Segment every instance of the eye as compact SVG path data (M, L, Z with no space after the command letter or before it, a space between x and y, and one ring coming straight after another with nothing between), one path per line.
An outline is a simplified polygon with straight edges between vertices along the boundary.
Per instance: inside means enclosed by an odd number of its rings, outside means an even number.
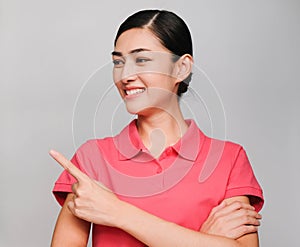
M141 64L141 65L149 61L151 61L151 59L147 58L136 58L136 63Z
M123 66L124 65L124 61L120 59L115 59L112 61L114 65L114 67L119 68Z

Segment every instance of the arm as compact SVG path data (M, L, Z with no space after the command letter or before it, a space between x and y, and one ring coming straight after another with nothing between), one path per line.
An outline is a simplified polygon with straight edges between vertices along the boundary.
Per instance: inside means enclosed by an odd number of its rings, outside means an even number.
M93 223L116 227L122 229L149 246L154 247L207 247L258 247L257 235L248 234L236 240L214 235L202 233L185 228L170 222L165 221L138 208L130 204L120 200L111 192L101 186L96 182L83 173L67 159L57 152L51 151L50 153L54 159L60 163L69 173L77 179L78 183L73 187L73 191L76 196L71 198L67 205L71 212L77 217Z
M149 246L154 247L158 247L162 246L167 247L207 247L205 246L214 247L258 247L258 241L257 234L253 233L245 235L236 240L214 235L194 231L163 220L137 208L129 204L122 202L120 208L118 220L116 226L124 230ZM245 198L239 198L241 200L248 200ZM232 201L236 199L232 197Z
M58 247L65 246L80 247L87 246L90 228L91 223L78 218L71 213L67 206L68 202L72 201L74 193L69 193L63 206L58 217L52 238L51 247Z
M244 235L251 233L256 233L260 224L261 216L260 214L256 212L254 207L250 205L248 197L244 196L238 196L226 199L219 205L213 208L205 222L202 225L200 231L204 233L228 237L228 238L237 239Z
M259 224L261 224L258 222L252 222L250 221L248 225L242 225L240 234L244 234L236 240L241 244L241 246L250 247L258 247L259 245L257 229ZM232 204L232 203L237 201L240 202L244 202L250 205L250 201L248 197L246 196L237 196L235 197L229 198L224 201L227 203ZM257 216L251 218L253 219L257 217L259 219L261 219L261 217L258 213ZM255 213L257 212L253 211L251 211Z
M257 247L259 246L258 235L257 231L260 224L259 220L261 219L261 215L254 211L254 206L252 209L248 209L246 213L244 213L241 217L238 213L239 209L237 210L237 214L228 214L230 217L231 221L235 220L240 223L240 225L237 229L236 234L241 236L235 239L242 245L240 246L251 247ZM245 203L249 205L251 207L249 199L247 196L237 196L235 197L229 198L224 200L225 204L226 204L230 206L234 204L236 204L237 209L242 207L242 206L239 202ZM246 224L244 223L247 222Z

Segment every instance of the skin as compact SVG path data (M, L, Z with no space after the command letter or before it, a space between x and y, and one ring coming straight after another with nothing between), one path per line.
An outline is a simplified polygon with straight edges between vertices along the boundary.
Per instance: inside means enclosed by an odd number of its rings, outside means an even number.
M240 196L227 199L218 206L212 210L199 232L184 228L173 223L167 222L117 198L117 196L97 182L91 179L76 168L72 163L59 153L52 150L49 154L65 169L79 181L72 186L73 192L68 195L58 218L54 232L51 246L86 246L89 234L90 222L119 228L127 232L149 246L163 246L168 247L181 246L208 246L212 247L219 246L249 246L254 247L259 246L258 242L257 229L261 217L249 203L249 199L245 196ZM137 126L140 137L144 144L154 156L158 157L165 148L177 142L184 134L188 127L182 115L176 94L179 82L186 78L192 70L193 58L189 54L184 55L175 63L171 61L169 52L148 29L139 29L135 28L124 32L119 38L116 44L113 59L115 65L113 73L115 84L121 96L124 100L128 111L133 114L138 114ZM134 90L142 92L134 95L128 95L125 90ZM156 55L160 55L158 60Z
M122 53L123 57L118 56L113 56L113 60L120 60L124 62L123 68L114 68L113 74L116 86L121 96L125 101L128 112L138 115L138 130L141 138L145 146L150 149L151 146L160 146L162 151L167 147L177 142L180 137L184 134L188 127L182 115L179 105L176 93L180 81L187 77L191 70L193 61L191 55L185 55L176 63L171 63L171 54L152 33L145 29L132 29L123 33L119 38L116 44L115 51ZM138 66L160 68L160 72L150 70L150 72L144 71L138 73L127 67L133 67L128 61L128 57L131 52L141 48L149 50L148 54L153 52L158 58ZM159 138L157 138L157 142L150 137L153 130L160 130L164 137L165 141L165 145L161 146ZM139 88L146 90L141 94L135 95L131 97L125 94L124 89ZM150 55L146 56L145 52L141 52L135 57L150 57ZM158 65L151 66L154 62Z
M163 220L117 198L116 195L94 180L93 180L83 173L61 154L51 149L50 155L78 181L73 187L73 193L69 194L58 219L51 246L86 246L88 238L88 233L87 226L82 221L90 222L119 228L127 232L147 245L154 247L174 247L178 246L197 247L207 246L216 247L249 247L258 246L258 240L255 233L249 233L242 236L237 239L233 239L211 233L197 232ZM228 200L225 205L219 206L229 211L233 209L236 212L241 209L248 209L250 204L244 203L246 197L236 197ZM240 227L240 220L232 220L234 228ZM242 219L242 224L250 224L244 217L237 217ZM219 209L215 208L215 212L221 212ZM251 219L251 215L248 215L247 219ZM69 229L64 226L70 224ZM224 232L228 232L227 228ZM210 229L213 231L214 227ZM226 208L227 203L229 204Z
M89 234L91 223L77 217L70 211L68 207L68 203L73 200L73 195L71 192L67 197L65 202L61 210L57 220L52 239L51 246L63 246L67 247L69 246L80 247L87 246Z

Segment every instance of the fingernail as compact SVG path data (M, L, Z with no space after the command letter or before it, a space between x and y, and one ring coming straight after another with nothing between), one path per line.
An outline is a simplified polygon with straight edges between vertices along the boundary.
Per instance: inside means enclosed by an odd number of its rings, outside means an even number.
M58 154L55 150L51 149L49 152L50 155L54 155L54 156Z

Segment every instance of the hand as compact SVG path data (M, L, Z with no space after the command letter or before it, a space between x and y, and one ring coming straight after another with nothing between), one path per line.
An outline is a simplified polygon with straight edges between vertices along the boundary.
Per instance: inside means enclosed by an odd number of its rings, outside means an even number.
M251 205L243 202L237 201L230 203L223 201L221 204L213 208L209 216L202 226L199 232L227 237L229 238L236 239L246 234L250 233L257 232L258 228L260 224L261 215L257 213Z
M100 224L110 226L115 226L115 222L118 217L117 216L119 209L118 207L121 202L110 190L100 183L90 178L85 174L83 173L73 164L61 154L53 150L52 149L49 153L61 166L75 178L79 182L72 184L72 190L74 194L73 200L68 203L68 207L71 212L77 217L96 224Z

